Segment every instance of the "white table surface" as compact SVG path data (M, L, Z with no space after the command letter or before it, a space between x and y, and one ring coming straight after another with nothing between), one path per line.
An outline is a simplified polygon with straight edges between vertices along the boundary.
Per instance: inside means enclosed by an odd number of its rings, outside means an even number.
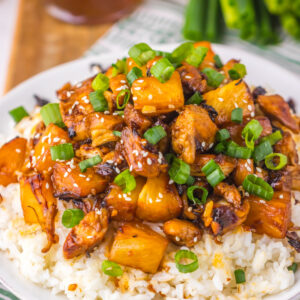
M9 60L12 44L14 32L17 16L18 4L18 0L0 0L0 96L3 94L4 90L5 79L7 71Z

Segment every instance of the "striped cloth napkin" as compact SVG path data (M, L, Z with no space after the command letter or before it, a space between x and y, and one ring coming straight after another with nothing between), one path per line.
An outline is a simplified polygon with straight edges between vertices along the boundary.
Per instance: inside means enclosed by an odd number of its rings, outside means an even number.
M134 44L141 41L152 44L156 44L177 43L182 42L181 29L183 22L184 6L185 0L166 0L162 1L156 0L148 0L128 17L118 22L103 36L96 42L94 46L85 53L85 56L103 54L117 51L121 53L126 54L125 50ZM223 41L224 44L230 45L250 51L271 60L300 75L300 43L299 43L282 34L282 44L275 46L258 46L241 40L237 38L234 32L227 32ZM13 294L0 284L0 300L19 300Z

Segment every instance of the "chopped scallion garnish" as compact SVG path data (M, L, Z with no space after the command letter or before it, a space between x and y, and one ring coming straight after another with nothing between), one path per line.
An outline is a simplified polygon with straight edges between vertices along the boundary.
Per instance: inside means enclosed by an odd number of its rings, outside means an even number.
M151 74L161 82L163 83L169 80L175 70L174 66L173 66L167 58L162 58L159 60L154 64L152 66L150 70Z
M208 51L208 48L199 46L200 47L194 48L193 48L191 52L186 58L186 62L191 65L197 67L201 64L205 57Z
M219 183L225 179L225 176L219 165L212 159L212 160L205 164L201 170L205 175L208 182L212 187L214 187Z
M206 75L207 79L207 83L209 86L217 88L222 82L225 78L225 76L217 71L211 68L206 68L201 71Z
M183 62L189 54L190 53L191 53L194 47L193 43L191 42L185 42L176 48L171 54L171 60L169 60L173 63L175 63L179 64Z
M129 169L127 169L119 174L115 177L114 182L115 183L122 188L123 192L126 193L133 191L136 187L136 181L134 176L130 173Z
M187 190L187 194L188 198L196 204L205 204L208 195L208 191L204 187L193 185L195 186L190 186ZM202 191L202 195L201 199L198 198L194 196L194 191L198 189Z
M243 109L241 108L236 108L232 110L231 115L231 121L237 123L242 123L243 119Z
M242 136L245 140L246 146L252 150L254 150L254 146L255 142L259 137L261 134L263 130L263 128L259 122L259 121L256 120L254 119L247 123L247 124L242 131Z
M271 153L265 157L265 164L268 169L273 170L279 170L286 166L287 165L288 159L286 155L279 153Z
M60 111L59 104L57 103L48 103L41 108L40 113L44 123L47 127L50 123L52 123L62 128L66 126L65 125L62 119L62 117Z
M246 68L244 64L243 64L238 63L234 64L233 68L228 71L228 73L230 77L232 80L236 80L244 77L247 73Z
M107 101L105 98L103 92L99 90L99 91L92 92L89 94L89 98L90 102L91 103L93 107L95 112L103 112L109 110Z
M116 60L118 61L114 64L112 64L112 69L113 67L112 74L113 77L119 74L127 73L127 69L126 58L120 60Z
M126 106L130 98L130 96L131 94L129 89L124 89L126 90L121 90L118 94L116 99L116 103L117 109L124 109ZM123 103L121 106L119 102L120 97L121 97L124 96L123 99Z
M280 130L278 130L276 131L271 134L267 136L262 138L261 141L261 142L268 141L271 145L272 146L276 144L276 143L282 139L282 135Z
M246 282L245 273L242 269L238 269L234 271L235 279L237 284L240 284Z
M273 151L272 147L269 141L267 140L264 141L259 144L259 145L254 148L253 157L254 161L257 163L264 159L266 159L264 158L273 152Z
M147 130L144 134L145 139L150 143L154 145L156 144L163 138L167 135L165 130L164 129L161 125L157 125L159 126L155 126Z
M119 131L113 131L113 134L118 137L121 137L122 135L123 134Z
M9 113L16 123L18 123L25 117L30 115L28 113L23 106L20 106L16 108L9 111Z
M182 273L189 273L193 272L198 269L199 265L198 264L198 259L196 254L191 251L187 250L179 250L175 255L175 261L177 269ZM188 264L182 264L179 262L183 259L188 259L192 260L192 262Z
M189 176L186 182L186 183L188 186L192 186L194 184L195 180L196 179L192 176Z
M140 66L142 66L146 64L147 62L155 57L155 52L150 46L145 43L140 43L131 47L128 53L129 53L129 56Z
M271 200L273 197L274 192L272 187L266 182L262 179L256 175L250 174L244 180L242 184L243 188L250 194L252 194L262 198L266 200Z
M102 263L101 270L102 268L103 273L109 276L113 277L117 277L122 275L123 273L123 271L121 267L116 263L108 260L104 260Z
M226 129L223 129L219 130L216 134L216 140L220 142L224 141L230 138L230 134L228 130Z
M293 271L293 273L297 273L296 272L298 268L298 264L296 263L294 263L287 268L289 271Z
M215 62L215 66L218 68L222 68L223 66L223 64L219 56L220 55L215 55L213 58Z
M61 144L53 146L50 147L50 149L51 157L53 161L60 160L68 160L74 157L74 153L73 146L71 143L64 143L66 144Z
M64 227L68 228L72 228L80 223L80 222L84 217L84 212L80 209L68 209L64 211L62 217L62 223Z
M93 167L95 165L99 164L102 160L100 156L99 155L95 155L97 156L92 157L80 162L79 164L80 170L81 168L81 172L86 172L87 168Z
M237 158L246 159L250 158L252 154L252 150L249 148L240 146L233 141L231 141L227 143L226 150L226 155Z
M196 92L187 100L186 104L188 105L189 104L195 104L199 105L203 100L203 99L202 95L198 92Z
M109 87L109 78L105 75L101 73L99 73L94 79L92 83L92 87L94 90L95 91L99 91L103 92L107 90Z
M143 73L141 69L137 67L133 67L129 73L128 73L126 77L127 77L127 80L130 85L131 86L133 82L139 78L141 78L143 75Z
M185 184L187 181L190 175L190 167L188 164L181 160L175 157L174 157L172 161L171 167L168 172L169 175L172 180L178 184Z

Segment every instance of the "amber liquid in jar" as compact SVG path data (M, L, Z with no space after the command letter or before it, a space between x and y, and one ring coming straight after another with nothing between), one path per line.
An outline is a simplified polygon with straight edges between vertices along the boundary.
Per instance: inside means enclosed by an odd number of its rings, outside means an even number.
M47 10L49 14L58 19L62 21L74 24L97 24L111 22L115 21L132 11L142 0L45 0Z

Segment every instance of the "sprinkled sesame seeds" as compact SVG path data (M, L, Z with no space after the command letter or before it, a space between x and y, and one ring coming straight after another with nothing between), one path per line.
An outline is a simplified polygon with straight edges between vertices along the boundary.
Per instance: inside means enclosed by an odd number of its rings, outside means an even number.
M120 83L127 83L126 80L120 80Z
M188 207L190 208L186 209L190 212L192 211L192 207Z
M173 109L176 107L172 104L170 104L169 103L168 108Z
M248 108L249 109L247 110L252 111L252 107L249 103Z
M70 174L67 172L66 172L64 173L64 177L66 177Z
M136 99L137 101L137 97L135 95L132 99L135 101Z
M130 173L133 169L133 166L131 165L129 169Z
M47 188L45 189L49 189L49 183L46 183L45 187Z
M101 123L104 123L104 119L103 116L100 120Z
M256 168L257 172L261 173L262 171L262 169L258 167Z
M180 240L181 239L177 236L175 236L175 239L178 243Z
M138 81L137 79L137 82L142 83L145 81L143 79L139 79Z
M196 242L198 241L198 238L196 237L194 237L193 241Z
M168 183L170 184L170 185L174 183L174 182L171 178Z
M149 94L148 97L149 100L152 100L153 97L152 94Z
M163 194L159 192L158 195L159 198L163 198Z
M137 90L141 90L141 87L136 87L133 89Z
M191 79L192 77L189 75L185 75L186 80L187 79Z
M283 194L280 194L279 197L281 199L283 199Z
M53 143L54 141L55 143L60 141L60 138L56 137L53 139Z
M90 181L90 178L88 177L87 176L86 181Z
M218 99L221 103L222 101L223 103L224 99L220 97Z
M18 153L21 153L21 150L17 148L17 149L14 150Z
M138 164L138 168L142 168L142 166L141 162L138 162L137 166Z
M251 112L250 116L251 114L251 117L253 117L255 116L255 112Z
M258 201L261 203L265 203L265 200L262 199Z
M149 158L147 158L147 163L148 165L152 165L152 160Z
M244 99L242 100L244 103L248 103L248 101Z

